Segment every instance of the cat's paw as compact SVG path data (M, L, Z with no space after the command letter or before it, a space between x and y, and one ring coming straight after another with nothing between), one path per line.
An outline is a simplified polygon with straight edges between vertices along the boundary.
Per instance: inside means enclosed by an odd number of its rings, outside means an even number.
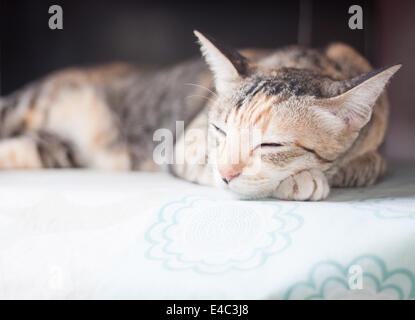
M307 200L316 201L325 199L328 196L330 189L326 176L319 170L313 169L311 170L304 170L297 174L290 176L282 181L273 193L273 197L284 200L299 200L303 201Z

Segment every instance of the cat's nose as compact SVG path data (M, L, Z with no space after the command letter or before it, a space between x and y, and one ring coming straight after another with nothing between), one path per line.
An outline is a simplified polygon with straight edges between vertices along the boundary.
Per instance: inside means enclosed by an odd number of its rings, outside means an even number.
M233 165L229 166L219 167L218 170L224 182L228 184L229 182L237 177L241 174L243 168L239 165Z

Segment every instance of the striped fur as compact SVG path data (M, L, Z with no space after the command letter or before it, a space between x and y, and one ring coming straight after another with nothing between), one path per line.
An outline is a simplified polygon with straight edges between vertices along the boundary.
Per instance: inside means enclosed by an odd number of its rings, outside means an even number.
M328 195L330 186L360 186L373 183L385 170L385 162L377 152L385 133L388 115L388 104L382 89L399 66L374 71L366 60L351 48L342 44L334 44L322 51L293 46L276 50L244 50L240 53L198 33L204 55L212 73L200 58L167 68L152 70L124 64L82 69L69 69L54 73L0 99L0 169L22 169L82 167L112 170L168 170L177 176L193 182L227 188L245 198L272 197L294 200L321 200ZM158 142L153 140L154 131L161 128L169 129L177 137L175 155L184 154L184 163L157 165L152 156ZM251 148L234 163L229 163L228 158L250 143L241 135L244 129L255 129L261 133L261 143ZM176 132L176 121L184 121L187 132ZM195 128L203 134L191 139L186 133ZM235 132L239 143L230 143L230 131Z
M243 197L253 198L272 197L289 200L321 200L328 196L331 187L360 186L373 184L385 171L385 161L376 151L383 141L388 115L388 104L383 89L390 78L401 66L394 66L373 71L369 63L353 49L343 44L334 44L322 51L297 47L291 47L275 51L255 61L246 59L237 54L231 54L231 49L222 45L216 46L215 40L197 33L206 60L215 76L215 83L219 94L209 106L209 116L202 115L200 121L194 121L200 128L200 122L205 121L207 141L211 135L216 143L210 143L205 155L215 160L204 168L211 180L209 184L226 187ZM262 137L260 145L249 145L250 152L240 156L237 163L231 163L229 155L233 155L251 142L240 136L237 143L231 143L230 132L241 132L246 128L260 130ZM187 165L176 172L180 176L201 183L201 166ZM196 149L201 141L192 141L187 147Z

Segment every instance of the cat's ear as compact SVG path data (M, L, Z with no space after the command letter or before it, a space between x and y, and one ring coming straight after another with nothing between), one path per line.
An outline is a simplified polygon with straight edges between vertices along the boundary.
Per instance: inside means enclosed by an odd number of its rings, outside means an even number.
M245 76L249 73L253 66L248 60L236 50L222 44L210 37L202 34L195 30L194 33L198 39L201 46L201 51L215 78L215 85L218 92L225 93L228 91Z
M338 94L333 97L325 99L321 99L322 106L327 109L332 113L341 118L348 128L352 131L357 131L367 124L371 117L374 105L381 93L392 76L403 66L399 64L382 68L369 72L348 80L334 82L329 89L333 93Z

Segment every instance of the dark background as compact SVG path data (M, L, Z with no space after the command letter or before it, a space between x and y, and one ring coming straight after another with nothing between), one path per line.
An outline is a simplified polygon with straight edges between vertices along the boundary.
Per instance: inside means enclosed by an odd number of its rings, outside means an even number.
M386 142L386 152L391 156L403 158L415 158L415 91L414 84L415 73L415 1L407 0L350 1L336 0L263 1L259 0L239 1L140 1L122 0L118 1L94 0L75 1L11 0L0 0L1 45L0 50L0 94L5 95L28 82L59 68L77 65L98 64L113 61L127 61L150 65L167 65L200 54L191 30L198 29L236 47L256 47L269 48L298 43L311 46L324 46L333 41L342 41L350 44L367 57L375 67L403 62L404 67L390 84L390 97L392 104L390 128ZM349 17L348 8L355 3L361 5L364 13L364 30L350 30L348 26ZM63 30L49 30L48 25L49 16L48 9L53 3L63 7Z

